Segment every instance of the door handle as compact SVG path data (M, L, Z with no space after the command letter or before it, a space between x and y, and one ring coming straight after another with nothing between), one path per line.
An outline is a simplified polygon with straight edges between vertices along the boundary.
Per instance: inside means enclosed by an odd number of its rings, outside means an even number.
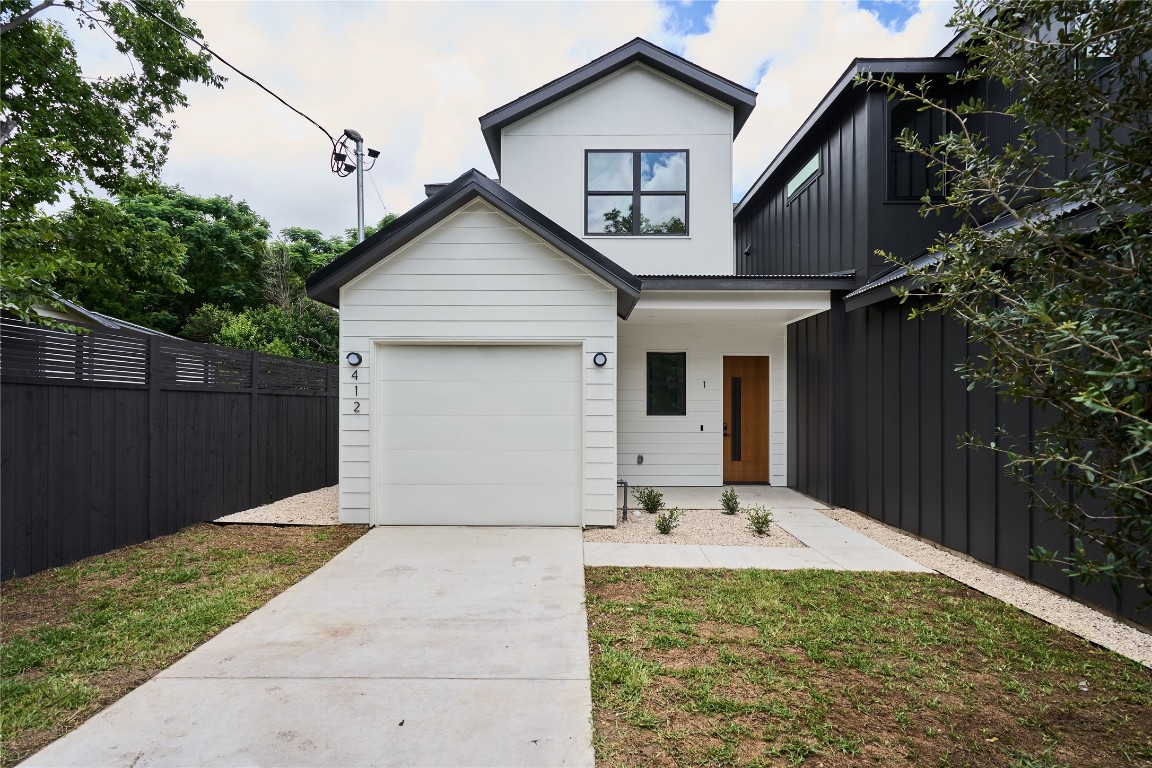
M723 436L727 437L729 436L728 429L728 424L724 422L723 427Z

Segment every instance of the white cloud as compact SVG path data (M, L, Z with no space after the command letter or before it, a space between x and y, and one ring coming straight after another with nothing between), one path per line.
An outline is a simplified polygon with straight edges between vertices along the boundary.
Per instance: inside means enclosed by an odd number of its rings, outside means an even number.
M722 3L715 8L713 27L704 35L673 39L663 25L664 11L654 3L395 3L295 2L241 3L190 2L185 11L197 21L214 49L338 135L346 127L358 129L382 154L372 174L390 211L400 213L423 199L423 183L451 180L470 167L495 174L476 118L638 36L684 50L688 59L760 91L759 105L736 144L736 193L748 187L854 56L933 55L950 36L943 26L951 6L927 2L900 34L892 32L850 3ZM230 79L224 90L189 89L190 107L175 116L180 124L164 176L197 194L230 194L247 200L277 228L295 224L334 233L355 223L355 184L328 171L329 144L320 131L235 74L218 67ZM368 182L367 217L372 222L385 212ZM760 83L752 83L766 60L771 64Z

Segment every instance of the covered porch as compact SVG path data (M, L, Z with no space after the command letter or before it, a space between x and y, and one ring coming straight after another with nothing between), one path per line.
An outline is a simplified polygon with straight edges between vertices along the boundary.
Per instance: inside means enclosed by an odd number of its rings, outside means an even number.
M665 487L718 487L729 481L784 486L787 479L788 414L789 402L787 325L828 309L830 292L821 290L749 290L653 289L646 278L642 295L629 317L617 323L617 445L618 477L633 485Z

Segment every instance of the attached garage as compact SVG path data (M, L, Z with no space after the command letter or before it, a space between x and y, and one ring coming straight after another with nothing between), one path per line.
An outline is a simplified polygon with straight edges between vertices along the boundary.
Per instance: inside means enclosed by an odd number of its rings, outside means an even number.
M379 344L375 352L377 391L373 477L377 477L377 523L387 525L498 525L577 526L582 525L582 353L576 345L411 345Z
M618 318L626 318L639 297L641 281L477 171L470 171L308 279L310 296L340 308L341 348L340 449L340 521L378 525L506 525L561 526L615 525L616 518L616 351Z

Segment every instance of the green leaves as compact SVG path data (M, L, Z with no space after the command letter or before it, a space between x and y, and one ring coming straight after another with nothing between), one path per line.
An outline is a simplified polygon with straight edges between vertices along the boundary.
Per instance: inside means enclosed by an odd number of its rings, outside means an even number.
M55 204L69 191L82 200L90 184L114 195L128 191L136 174L155 179L165 160L174 125L166 118L174 109L188 103L181 89L185 83L196 82L219 87L224 81L209 68L207 54L190 51L180 33L124 4L110 0L72 0L58 5L75 13L80 34L108 36L126 58L127 75L88 77L81 71L73 41L60 22L42 19L35 14L51 3L34 5L27 0L0 0L0 24L4 30L0 49L0 216L4 231L5 266L0 274L5 306L26 317L33 304L51 304L49 285L58 276L71 277L85 270L68 250L49 255L24 235L6 236L10 227L26 233L29 228L45 231L52 226L38 211L41 206ZM152 0L148 8L191 37L201 37L195 24L180 14L180 0Z
M921 154L949 180L946 200L926 200L923 213L951 213L963 221L957 232L936 242L940 264L919 272L926 286L901 297L917 303L914 312L940 311L966 323L972 344L983 351L958 368L971 389L983 387L1042 406L1051 417L1033 425L1034 435L1002 435L994 442L965 437L965 444L1001 453L1010 472L1031 483L1037 504L1064 520L1076 545L1065 553L1034 549L1033 557L1085 581L1129 582L1152 595L1152 256L1152 142L1152 17L1141 3L1019 0L990 18L983 3L961 0L952 23L972 34L966 49L969 66L954 79L950 100L930 98L926 84L906 85L893 78L863 78L895 98L945 112L957 128L926 147L912 136L899 139L906 150Z

